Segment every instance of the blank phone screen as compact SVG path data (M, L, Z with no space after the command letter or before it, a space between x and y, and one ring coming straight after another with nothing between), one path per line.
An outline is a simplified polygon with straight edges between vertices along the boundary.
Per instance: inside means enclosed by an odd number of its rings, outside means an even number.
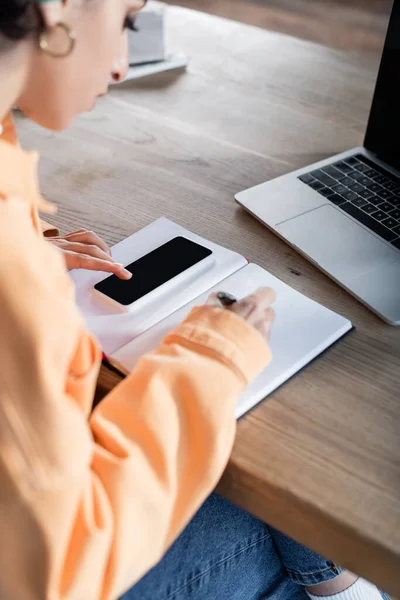
M127 266L126 269L132 273L132 278L127 281L121 280L115 274L109 277L95 285L95 289L119 303L126 306L131 304L206 258L212 254L211 250L183 237L176 237Z

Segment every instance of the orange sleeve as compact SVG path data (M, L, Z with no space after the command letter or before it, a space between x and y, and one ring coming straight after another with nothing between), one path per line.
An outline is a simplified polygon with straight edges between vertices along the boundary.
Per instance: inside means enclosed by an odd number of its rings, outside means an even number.
M0 124L1 125L0 130L0 139L9 143L15 146L18 144L17 134L12 114L13 113L9 112L4 119Z
M99 405L87 422L86 411L92 400L100 360L98 347L86 332L74 305L72 288L58 252L33 232L27 206L16 199L0 202L0 330L0 394L0 526L2 547L8 550L0 553L2 597L35 600L44 598L76 600L114 600L142 577L161 557L217 483L229 457L235 433L234 408L239 395L269 360L269 351L259 334L233 313L216 308L195 308L183 324L168 336L158 350L141 358L134 372Z
M0 140L4 141L14 146L18 146L18 138L16 129L13 117L10 111L6 116L4 120L0 124ZM56 226L52 225L41 219L39 221L39 225L44 237L52 237L60 235L59 230Z

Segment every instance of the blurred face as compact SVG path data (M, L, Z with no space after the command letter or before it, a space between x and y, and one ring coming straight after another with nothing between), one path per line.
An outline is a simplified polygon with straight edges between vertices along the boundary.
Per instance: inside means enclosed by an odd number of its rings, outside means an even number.
M79 113L91 110L94 106L97 97L106 93L109 82L113 78L123 79L128 68L128 46L125 25L128 15L136 15L144 5L144 0L64 0L62 21L69 26L76 36L76 42L73 52L66 58L55 58L42 52L37 41L33 47L27 80L17 106L30 118L44 127L55 130L64 129ZM70 45L66 32L59 28L54 28L46 34L50 50L62 52Z

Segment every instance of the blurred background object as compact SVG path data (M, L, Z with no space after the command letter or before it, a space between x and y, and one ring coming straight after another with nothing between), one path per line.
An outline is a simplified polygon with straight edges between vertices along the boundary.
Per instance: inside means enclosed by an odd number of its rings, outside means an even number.
M227 18L312 41L343 50L380 54L383 46L386 29L393 0L165 0L170 4L175 4Z
M136 18L132 19L128 28L129 60L129 70L123 81L119 81L113 82L113 85L123 84L127 81L134 79L138 79L167 71L176 70L184 70L187 65L187 59L184 53L180 52L172 53L168 51L168 45L166 41L165 28L165 9L168 8L164 2L150 1Z
M129 62L130 66L147 64L155 62L166 60L165 38L164 25L164 4L152 3L144 8L135 20L133 29L128 30L129 48Z

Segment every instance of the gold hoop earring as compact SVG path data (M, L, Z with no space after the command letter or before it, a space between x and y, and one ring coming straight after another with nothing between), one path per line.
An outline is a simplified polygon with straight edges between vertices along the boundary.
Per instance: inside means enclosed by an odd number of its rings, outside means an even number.
M76 43L76 34L66 23L60 22L56 23L53 29L59 29L65 34L68 41L68 48L64 51L59 52L50 49L47 30L41 33L39 39L39 46L42 51L49 56L56 58L65 58L69 56L73 51Z

